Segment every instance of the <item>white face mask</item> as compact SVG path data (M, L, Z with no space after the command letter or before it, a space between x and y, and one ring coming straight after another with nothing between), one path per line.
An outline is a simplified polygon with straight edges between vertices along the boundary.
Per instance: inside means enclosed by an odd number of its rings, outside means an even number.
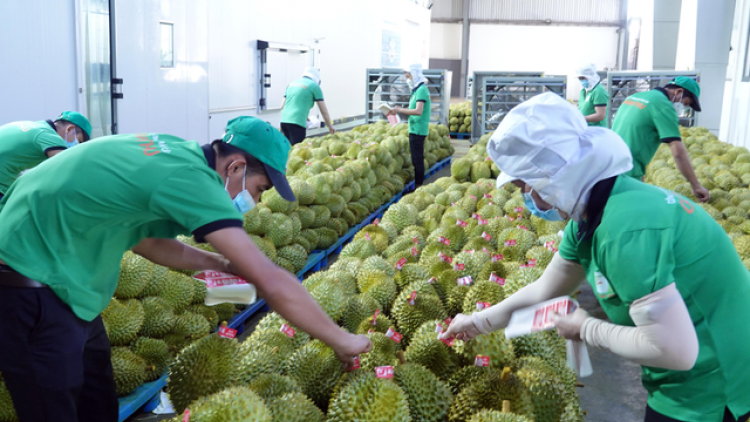
M683 93L681 93L680 100L676 102L673 103L673 106L676 112L678 117L681 117L684 112L685 107L682 103Z
M237 210L243 215L248 212L255 207L255 202L253 198L245 188L246 172L246 165L243 172L242 185L243 190L234 197L232 201ZM228 193L228 185L229 177L227 172L227 177L225 185L225 189ZM229 168L234 163L233 161Z
M413 78L408 78L407 80L407 84L411 90L412 89L413 89L415 84Z
M67 130L65 133L65 141L68 148L71 148L79 143L77 137L77 131L74 126L73 135L74 133L73 140L71 141L69 140Z

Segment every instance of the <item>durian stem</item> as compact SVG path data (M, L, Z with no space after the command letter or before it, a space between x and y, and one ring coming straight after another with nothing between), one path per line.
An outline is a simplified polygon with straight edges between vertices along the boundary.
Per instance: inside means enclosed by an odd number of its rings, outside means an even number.
M511 372L511 368L509 367L504 367L503 371L502 372L501 378L503 381L507 381L509 379Z
M223 321L220 325L222 325L220 326L226 328L228 325L227 321Z
M576 382L576 387L583 388L585 385L579 381Z
M502 405L502 413L511 413L510 400L503 400Z
M402 365L406 363L406 361L405 356L403 351L398 351L396 354L397 357L399 361Z

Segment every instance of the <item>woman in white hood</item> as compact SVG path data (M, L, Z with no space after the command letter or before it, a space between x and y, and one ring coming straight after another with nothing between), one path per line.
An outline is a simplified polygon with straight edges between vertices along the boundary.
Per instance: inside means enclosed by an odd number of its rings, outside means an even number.
M608 127L607 120L606 121L609 98L607 91L600 83L600 78L593 63L589 63L578 70L577 75L582 87L580 92L578 105L579 109L584 116L589 126L595 126Z
M699 422L746 421L750 415L750 313L750 275L723 229L699 206L684 197L623 175L632 168L632 157L624 140L608 129L588 126L577 109L555 94L542 94L516 107L505 117L487 145L487 152L503 173L497 179L498 188L511 181L523 190L526 205L533 214L548 220L570 219L557 253L540 278L496 305L468 316L459 314L441 336L465 340L506 327L513 311L574 292L587 280L611 322L591 317L581 307L569 316L553 316L559 334L611 352L642 365L642 382L648 393L646 422L674 421Z

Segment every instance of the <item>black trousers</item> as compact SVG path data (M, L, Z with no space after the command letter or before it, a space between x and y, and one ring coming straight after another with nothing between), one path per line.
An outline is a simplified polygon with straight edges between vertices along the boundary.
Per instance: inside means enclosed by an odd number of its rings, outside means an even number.
M679 420L668 417L661 414L657 412L648 406L647 405L646 412L644 422L680 422ZM746 422L750 417L750 413L742 416L736 420L727 407L722 422Z
M306 136L306 127L300 126L295 124L287 123L281 123L280 127L283 134L289 141L292 146L304 140Z
M415 170L415 187L417 188L423 185L425 175L424 162L424 143L426 136L418 135L409 133L409 139L411 160Z
M67 304L61 301L50 288L21 288L0 286L0 370L13 401L20 422L116 422L118 418L118 403L110 358L110 345L100 316L90 322L78 318Z

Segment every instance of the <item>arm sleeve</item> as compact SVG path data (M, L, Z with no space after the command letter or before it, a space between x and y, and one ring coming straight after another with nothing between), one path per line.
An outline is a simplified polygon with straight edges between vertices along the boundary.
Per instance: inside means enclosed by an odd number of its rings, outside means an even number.
M34 143L39 149L42 153L46 153L48 151L58 149L67 149L67 145L63 139L56 133L52 131L48 130L44 130L39 133L34 139Z
M621 326L590 317L583 324L581 330L581 339L591 345L612 352L642 365L681 371L690 370L695 364L699 351L699 344L696 332L685 303L674 283L635 301L630 307L629 313L637 327Z
M609 97L606 91L602 89L595 89L592 93L592 104L596 107L607 106L608 104Z
M175 172L161 182L159 188L152 194L150 206L152 211L164 219L172 221L184 228L186 232L196 234L196 241L200 241L209 233L227 227L242 227L243 220L216 176L209 174L210 168L200 169L189 167Z
M563 237L559 246L559 255L566 260L581 264L580 263L577 252L577 245L578 243L577 238L578 224L571 220L566 226Z
M655 102L652 109L650 106L652 116L656 130L662 142L669 142L677 140L681 140L681 135L679 129L679 120L673 107L657 102Z
M312 90L314 101L318 102L319 101L324 101L324 99L322 91L319 85L318 84L314 84Z

